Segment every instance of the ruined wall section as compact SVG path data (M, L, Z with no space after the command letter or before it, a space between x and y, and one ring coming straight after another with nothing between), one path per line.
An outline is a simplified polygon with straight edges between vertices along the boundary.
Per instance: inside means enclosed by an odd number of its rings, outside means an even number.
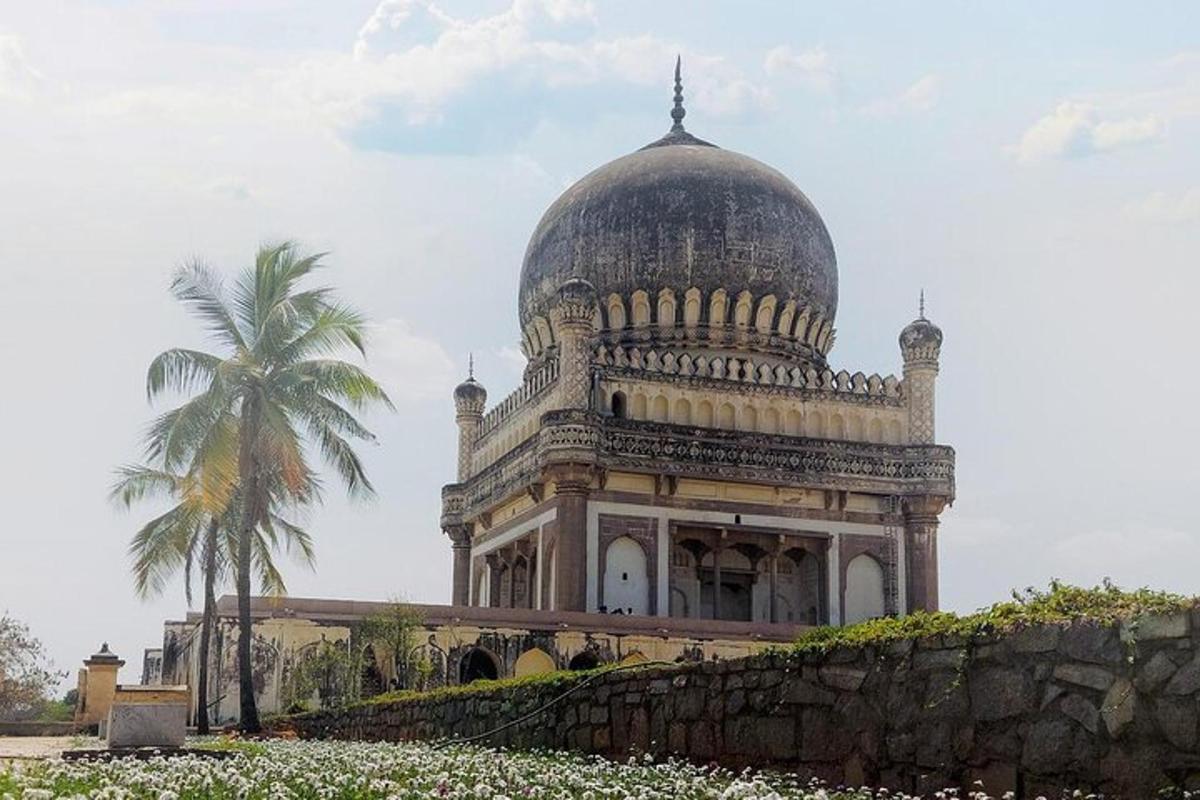
M697 761L787 768L836 783L881 785L914 793L981 781L993 796L1012 790L1019 796L1056 795L1063 789L1100 790L1110 797L1148 797L1167 785L1200 786L1200 610L1117 625L1036 626L985 641L943 637L820 654L771 654L736 660L607 673L534 718L487 740L500 746L568 748L620 758L632 751L680 755ZM297 717L293 722L302 736L396 741L482 734L538 708L565 690L562 683L407 699Z

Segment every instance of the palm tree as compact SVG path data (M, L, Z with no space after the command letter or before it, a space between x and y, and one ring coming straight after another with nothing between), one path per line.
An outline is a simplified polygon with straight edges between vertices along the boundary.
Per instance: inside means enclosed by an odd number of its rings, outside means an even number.
M354 497L374 493L350 440L375 441L354 413L379 404L392 408L384 390L360 367L332 356L351 347L364 355L365 320L357 311L337 301L329 288L300 289L300 284L321 266L321 254L301 255L293 243L259 248L253 268L244 271L229 290L205 264L193 263L178 272L172 284L172 294L203 322L222 354L179 348L164 351L152 362L146 383L151 399L168 392L192 395L190 399L158 419L151 431L152 451L170 469L211 459L216 470L234 470L238 505L235 568L239 613L238 659L242 730L260 731L251 673L250 585L255 531L270 519L272 503L284 497L301 506L318 500L320 484L307 453L313 445ZM231 457L224 425L236 420L237 458Z
M231 523L229 497L204 492L201 481L140 465L121 467L110 497L128 507L139 501L156 495L175 501L175 505L140 528L129 545L137 594L144 599L161 594L167 583L181 567L184 571L185 596L190 607L192 603L192 577L197 558L200 562L204 596L198 657L199 665L197 692L197 729L200 734L209 733L208 696L209 649L215 617L215 588L228 572L237 525ZM296 553L301 563L311 567L314 561L311 538L307 532L272 513L268 523L256 533L254 554L262 592L271 595L286 594L286 586L272 555L282 548Z

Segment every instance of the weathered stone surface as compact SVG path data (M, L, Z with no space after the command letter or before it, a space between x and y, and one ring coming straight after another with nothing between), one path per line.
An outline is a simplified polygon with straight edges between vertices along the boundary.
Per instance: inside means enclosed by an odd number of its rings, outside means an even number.
M1062 718L1050 718L1040 720L1032 724L1025 739L1021 759L1022 765L1035 772L1044 773L1053 773L1069 769L1073 745L1072 723Z
M1038 653L1051 651L1057 648L1061 635L1061 627L1053 625L1027 627L1017 631L1010 637L1009 643L1014 652L1021 653Z
M1187 751L1195 748L1197 741L1198 714L1195 702L1191 700L1184 700L1174 697L1162 697L1155 704L1155 719L1164 737L1176 748Z
M976 718L983 721L993 721L1025 713L1033 709L1035 696L1033 681L1027 673L1016 668L994 667L985 669L970 677L969 688L971 703Z
M1184 637L1188 635L1189 629L1189 618L1186 612L1174 614L1165 614L1147 615L1131 620L1126 620L1121 623L1120 634L1122 641L1132 643Z
M820 680L827 686L847 691L857 691L865 679L867 674L865 669L836 665L823 667L819 670Z
M1101 714L1110 736L1117 739L1128 725L1133 721L1136 697L1133 685L1128 679L1122 677L1115 681L1106 694L1101 707Z
M1115 628L1085 623L1070 626L1063 630L1059 649L1074 660L1099 664L1113 664L1122 662L1123 652Z
M1019 772L1027 796L1082 787L1116 797L1153 797L1169 775L1200 782L1200 689L1192 688L1200 637L1147 639L1140 646L1136 663L1107 660L1118 638L1116 630L1085 626L1085 635L1061 633L1059 627L1033 628L989 644L985 657L969 646L957 650L939 639L912 646L911 659L886 656L891 647L838 652L837 664L814 652L608 675L601 682L605 692L581 691L529 721L504 731L488 743L498 746L580 748L624 759L630 752L675 753L736 768L766 764L839 782L853 775L909 792L919 787L969 783L973 776L998 775L995 795ZM477 695L418 698L306 716L296 723L302 736L333 735L392 741L485 733L558 697L560 688L526 686L515 689L492 689ZM1097 660L1067 656L1068 650Z
M1114 677L1111 672L1103 668L1085 664L1063 663L1055 667L1053 674L1056 679L1069 683L1094 689L1100 691L1105 691L1112 685Z
M180 747L184 745L188 707L183 703L138 703L134 704L116 704L111 707L106 728L107 741L110 748L133 747Z
M1155 691L1176 672L1177 666L1164 651L1158 651L1145 664L1141 666L1134 681L1136 688L1143 693L1151 693Z
M835 696L833 692L802 679L794 677L785 687L782 693L782 702L797 704L830 705L834 702Z
M1098 729L1100 713L1096 706L1089 700L1078 694L1072 693L1064 696L1059 705L1061 711L1067 716L1080 724L1091 733L1096 733Z
M1167 695L1190 695L1200 689L1200 651L1197 651L1196 655L1187 663L1180 667L1166 684L1163 691Z

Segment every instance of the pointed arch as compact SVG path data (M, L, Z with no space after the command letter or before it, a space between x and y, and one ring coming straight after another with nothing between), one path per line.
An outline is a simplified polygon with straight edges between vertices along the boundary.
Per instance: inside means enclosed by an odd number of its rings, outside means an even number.
M709 303L709 316L708 321L709 325L715 327L724 325L727 321L728 303L728 297L725 288L718 288L712 293Z
M692 287L687 290L685 294L683 319L685 327L691 328L695 327L699 324L701 317L701 304L702 296L700 291L697 287Z
M669 327L674 327L677 321L676 312L676 300L674 292L668 288L664 288L658 293L657 306L656 323L660 328Z
M627 318L624 301L620 295L613 293L607 299L608 328L612 330L621 330L627 325Z
M769 335L772 331L776 308L777 301L775 295L769 293L759 301L758 308L755 320L755 328L761 333Z
M647 292L640 289L632 293L631 302L631 319L633 327L645 327L649 325L651 316L649 297Z
M749 327L751 315L753 311L753 299L751 294L748 290L744 290L738 296L734 311L734 325L739 328L745 328Z

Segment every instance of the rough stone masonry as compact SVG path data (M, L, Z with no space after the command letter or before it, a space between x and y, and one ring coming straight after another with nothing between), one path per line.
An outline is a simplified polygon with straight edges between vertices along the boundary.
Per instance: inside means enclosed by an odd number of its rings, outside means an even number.
M533 718L485 740L494 746L566 748L620 758L637 751L728 765L785 768L833 782L919 792L980 781L993 796L1012 790L1019 797L1052 796L1064 789L1103 791L1107 797L1146 798L1165 786L1200 787L1200 608L1170 616L1154 616L1113 626L1089 623L1031 626L1009 634L973 640L946 636L816 654L772 653L738 660L649 668L605 674ZM400 741L479 735L537 709L585 677L566 682L414 697L291 718L300 736Z

